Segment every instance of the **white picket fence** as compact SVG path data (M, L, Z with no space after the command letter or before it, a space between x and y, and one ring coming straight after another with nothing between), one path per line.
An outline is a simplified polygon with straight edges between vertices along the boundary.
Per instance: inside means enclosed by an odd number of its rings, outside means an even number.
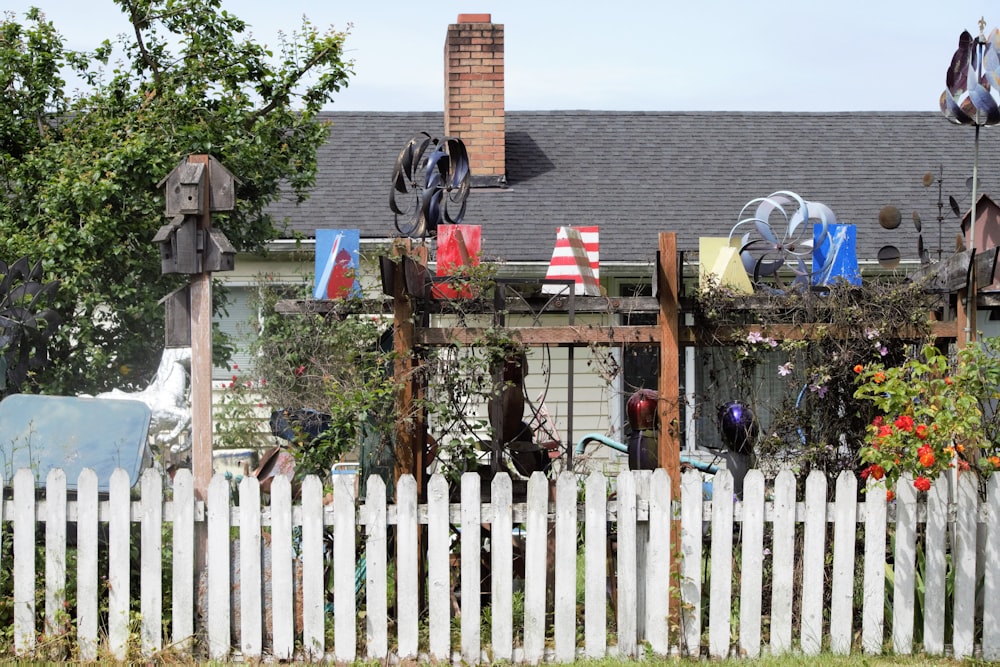
M84 470L69 501L64 473L52 470L38 499L31 471L21 470L3 504L5 550L14 557L0 566L13 572L15 653L29 657L39 649L39 640L62 635L79 647L79 658L153 656L167 648L212 658L334 660L409 658L458 661L570 662L577 657L638 656L643 653L723 656L797 651L803 654L895 651L1000 658L1000 634L990 629L974 647L974 627L997 628L1000 611L1000 555L1000 478L990 479L986 503L979 502L975 478L959 477L950 501L944 480L919 500L911 484L900 484L894 504L878 488L859 503L855 476L842 473L830 502L825 477L814 472L798 502L794 477L786 471L767 483L758 470L745 477L742 502L733 502L733 479L725 470L714 478L714 503L703 500L701 474L685 473L680 503L669 503L670 480L665 472L578 476L564 472L553 482L537 474L527 484L527 502L514 504L511 479L501 474L484 490L476 474L462 477L460 503L450 503L446 479L431 477L426 505L418 505L414 479L399 480L396 505L387 505L384 483L371 477L364 504L357 501L350 476L335 475L332 503L325 503L321 479L308 477L295 504L288 480L275 479L268 506L262 506L257 479L241 480L235 506L229 480L214 477L206 504L195 503L191 473L181 470L165 493L160 475L146 470L134 501L126 472L115 471L107 498L99 497L96 476ZM36 527L44 522L44 610L36 610ZM914 645L917 577L923 582L923 644ZM523 535L523 574L515 574L514 541L500 535ZM513 625L515 583L523 585L523 624ZM208 542L203 576L196 576L198 534ZM490 567L490 596L480 595L483 561ZM955 623L952 635L945 637L945 604L949 598ZM892 574L891 616L886 618L886 571ZM490 636L482 636L484 598L489 605ZM76 572L67 572L67 544L76 551ZM670 526L680 526L680 547L671 550ZM66 600L67 576L76 580L75 600ZM426 549L424 586L419 569L421 548ZM130 590L131 574L137 569L140 590ZM614 582L616 607L609 605L609 580ZM946 597L946 576L953 577L953 595ZM487 525L491 536L487 554L482 541ZM984 588L977 605L977 578ZM356 576L365 582L356 595ZM170 609L162 608L169 589Z

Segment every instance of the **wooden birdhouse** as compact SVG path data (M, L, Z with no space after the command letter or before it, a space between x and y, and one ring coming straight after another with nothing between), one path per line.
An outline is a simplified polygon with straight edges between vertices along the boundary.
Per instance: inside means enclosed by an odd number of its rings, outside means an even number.
M224 165L212 156L193 156L202 158L198 161L184 160L158 183L157 187L165 187L166 214L168 217L183 214L200 214L205 212L205 206L212 212L232 211L235 207L235 189L239 181ZM202 201L204 197L204 180L207 174L209 183L208 202Z
M165 187L166 216L202 214L207 203L203 201L203 180L205 176L205 165L201 163L182 162L159 183L157 187Z
M214 156L209 156L208 162L209 168L209 178L210 198L209 207L211 212L232 211L235 207L235 187L240 181L223 165Z
M208 231L205 241L202 263L202 270L211 272L220 271L233 271L235 264L235 258L236 250L221 230L211 227Z
M199 236L198 221L196 216L176 215L168 224L161 226L152 241L160 245L161 271L164 275L170 273L195 274L202 272L199 250Z

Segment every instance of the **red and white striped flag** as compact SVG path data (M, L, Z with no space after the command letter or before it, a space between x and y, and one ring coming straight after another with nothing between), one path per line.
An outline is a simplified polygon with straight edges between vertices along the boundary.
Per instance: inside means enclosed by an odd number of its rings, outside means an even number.
M599 279L599 226L573 227L560 226L558 230L555 246L545 279L575 280L575 295L601 296L601 289ZM542 289L543 293L557 294L566 290L565 286L545 284Z

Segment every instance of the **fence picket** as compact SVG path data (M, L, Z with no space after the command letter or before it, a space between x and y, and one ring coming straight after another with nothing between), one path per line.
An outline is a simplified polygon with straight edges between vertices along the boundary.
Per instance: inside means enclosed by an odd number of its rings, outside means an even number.
M885 566L886 556L886 494L884 488L873 479L869 479L866 494L865 544L864 549L863 598L862 647L865 653L875 654L880 653L883 641L884 627Z
M983 601L983 628L1000 628L1000 572L994 565L1000 561L1000 475L991 475L987 484L986 543L984 558L987 565L984 572ZM1000 633L993 631L983 632L982 646L983 658L989 661L1000 660Z
M14 475L14 496L15 506L13 548L14 560L14 637L15 651L19 656L28 653L35 648L35 590L35 481L32 472L27 469L20 469Z
M240 647L243 658L252 661L258 660L262 654L262 593L260 490L258 478L246 476L239 482L240 562L239 590L240 594Z
M290 479L280 475L272 479L269 493L270 515L271 522L270 529L271 572L270 576L271 604L271 653L276 660L290 660L294 647L295 627L294 595L295 591L294 564L294 556L292 544L292 496Z
M655 655L664 656L669 653L669 609L670 597L669 593L671 566L670 541L670 532L672 520L671 509L671 481L666 469L657 469L652 474L650 482L649 509L649 537L647 559L647 570L644 584L646 589L646 636L650 649ZM586 611L590 613L589 606Z
M561 565L555 569L554 596L554 622L555 660L564 663L572 662L575 657L576 611L576 557L577 551L576 478L573 472L563 471L556 480L555 550L555 562Z
M149 468L141 476L140 579L140 600L141 620L140 639L142 656L149 657L162 649L162 572L163 486L162 477L159 471Z
M634 657L637 652L637 548L637 484L635 474L629 470L619 474L617 489L617 517L618 521L617 544L618 640L618 652L621 657Z
M786 469L779 472L774 482L773 521L773 533L771 550L772 564L772 586L770 640L771 650L775 655L790 651L792 634L795 521L795 478L791 471Z
M760 655L761 643L761 624L763 569L763 544L765 511L765 481L762 471L752 470L747 473L743 483L741 572L740 593L740 625L739 634L740 650L751 659Z
M385 661L388 656L388 610L387 587L387 535L386 484L379 476L372 476L366 481L367 493L365 509L366 523L365 559L367 654L370 659ZM431 478L431 489L435 488L435 479Z
M728 657L730 645L732 596L733 536L733 494L734 486L732 474L727 470L720 470L715 476L713 482L711 536L711 569L709 611L709 656L716 658Z
M952 560L955 572L954 584L953 639L952 646L953 656L957 661L972 656L973 651L976 583L977 498L978 494L976 476L969 474L962 474L957 476L956 495L957 512L954 525L955 535Z
M324 658L325 648L325 604L326 592L323 557L324 514L322 481L316 476L310 475L303 479L301 487L302 534L301 549L303 628L303 645L307 660L318 661Z
M415 479L410 475L404 475L398 481L396 488L398 521L397 526L396 583L397 631L399 659L416 658L418 650L418 616L419 612L418 587L418 536L417 491Z
M703 535L702 499L703 490L701 476L697 471L690 471L682 474L681 489L680 585L681 597L681 643L683 655L698 657L700 653L701 615L701 571Z
M470 664L478 664L480 660L481 588L481 555L482 551L481 530L481 478L477 473L467 472L461 475L461 526L460 548L461 556L460 603L461 609L460 616L461 626L460 635L461 651L463 662Z
M129 637L130 579L131 571L130 556L131 508L129 475L119 467L111 475L109 485L109 559L108 583L109 587L108 608L108 629L109 651L118 660L124 660L127 654Z
M230 646L231 623L230 572L230 482L220 475L215 475L210 482L207 500L207 624L209 656L216 660L223 660L228 657Z
M927 495L927 520L925 526L924 553L925 553L924 591L924 615L923 650L930 655L944 655L944 645L946 574L948 492L947 483L933 484Z
M66 599L66 551L67 485L65 473L60 469L51 469L46 478L45 532L45 633L52 638L60 635L68 629L65 622L64 603Z
M195 580L194 576L195 566L195 502L192 470L182 469L177 471L172 482L173 496L171 503L173 515L172 532L172 643L181 650L192 648L194 637ZM93 520L96 528L96 487L95 487L94 505L95 515Z
M836 486L833 561L831 584L830 647L831 652L838 655L846 655L850 653L853 634L853 610L856 535L857 531L857 479L854 474L848 471L843 471L838 475Z
M334 597L334 654L337 661L347 663L354 661L357 653L356 606L355 580L357 571L356 556L356 518L354 483L353 477L345 474L333 474L334 532L333 545Z
M511 478L508 474L502 473L495 476L491 484L491 502L493 512L491 530L491 627L492 661L497 662L510 662L513 657L513 608L512 604L513 590L513 491Z
M91 662L97 659L98 639L98 480L93 469L85 468L80 473L77 484L77 636L81 661Z
M603 474L595 471L587 476L585 484L585 608L584 621L584 652L587 658L603 658L607 652L607 607L608 579L613 573L608 571L607 554L607 480Z
M807 477L805 497L805 523L804 528L802 566L800 637L800 648L805 655L818 655L822 645L822 638L826 536L826 509L827 481L824 473L818 470L812 470Z
M644 641L646 637L646 622L647 609L646 604L647 556L649 536L648 521L636 521L636 633L637 641ZM641 505L648 507L648 502L650 490L651 471L647 470L634 470L637 507Z
M436 661L450 661L451 586L450 573L449 486L447 480L443 475L436 474L431 477L428 486L428 593L429 650L431 658Z
M894 652L903 655L912 653L914 616L916 549L916 510L917 496L910 477L902 477L897 489L896 505L895 551L893 561L892 634Z
M545 635L546 571L546 554L548 521L547 517L549 492L547 479L541 472L535 472L529 479L527 489L526 543L525 550L525 584L523 641L524 661L530 664L537 664L543 657Z

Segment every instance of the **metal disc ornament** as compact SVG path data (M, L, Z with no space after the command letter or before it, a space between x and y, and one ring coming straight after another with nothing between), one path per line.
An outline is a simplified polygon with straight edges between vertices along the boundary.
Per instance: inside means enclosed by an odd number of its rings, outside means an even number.
M880 265L881 266L888 269L895 268L899 265L901 255L899 250L894 246L888 245L880 248L877 254L877 258Z
M886 229L895 229L900 225L902 218L901 214L898 208L891 205L887 205L880 210L878 218L881 226Z

